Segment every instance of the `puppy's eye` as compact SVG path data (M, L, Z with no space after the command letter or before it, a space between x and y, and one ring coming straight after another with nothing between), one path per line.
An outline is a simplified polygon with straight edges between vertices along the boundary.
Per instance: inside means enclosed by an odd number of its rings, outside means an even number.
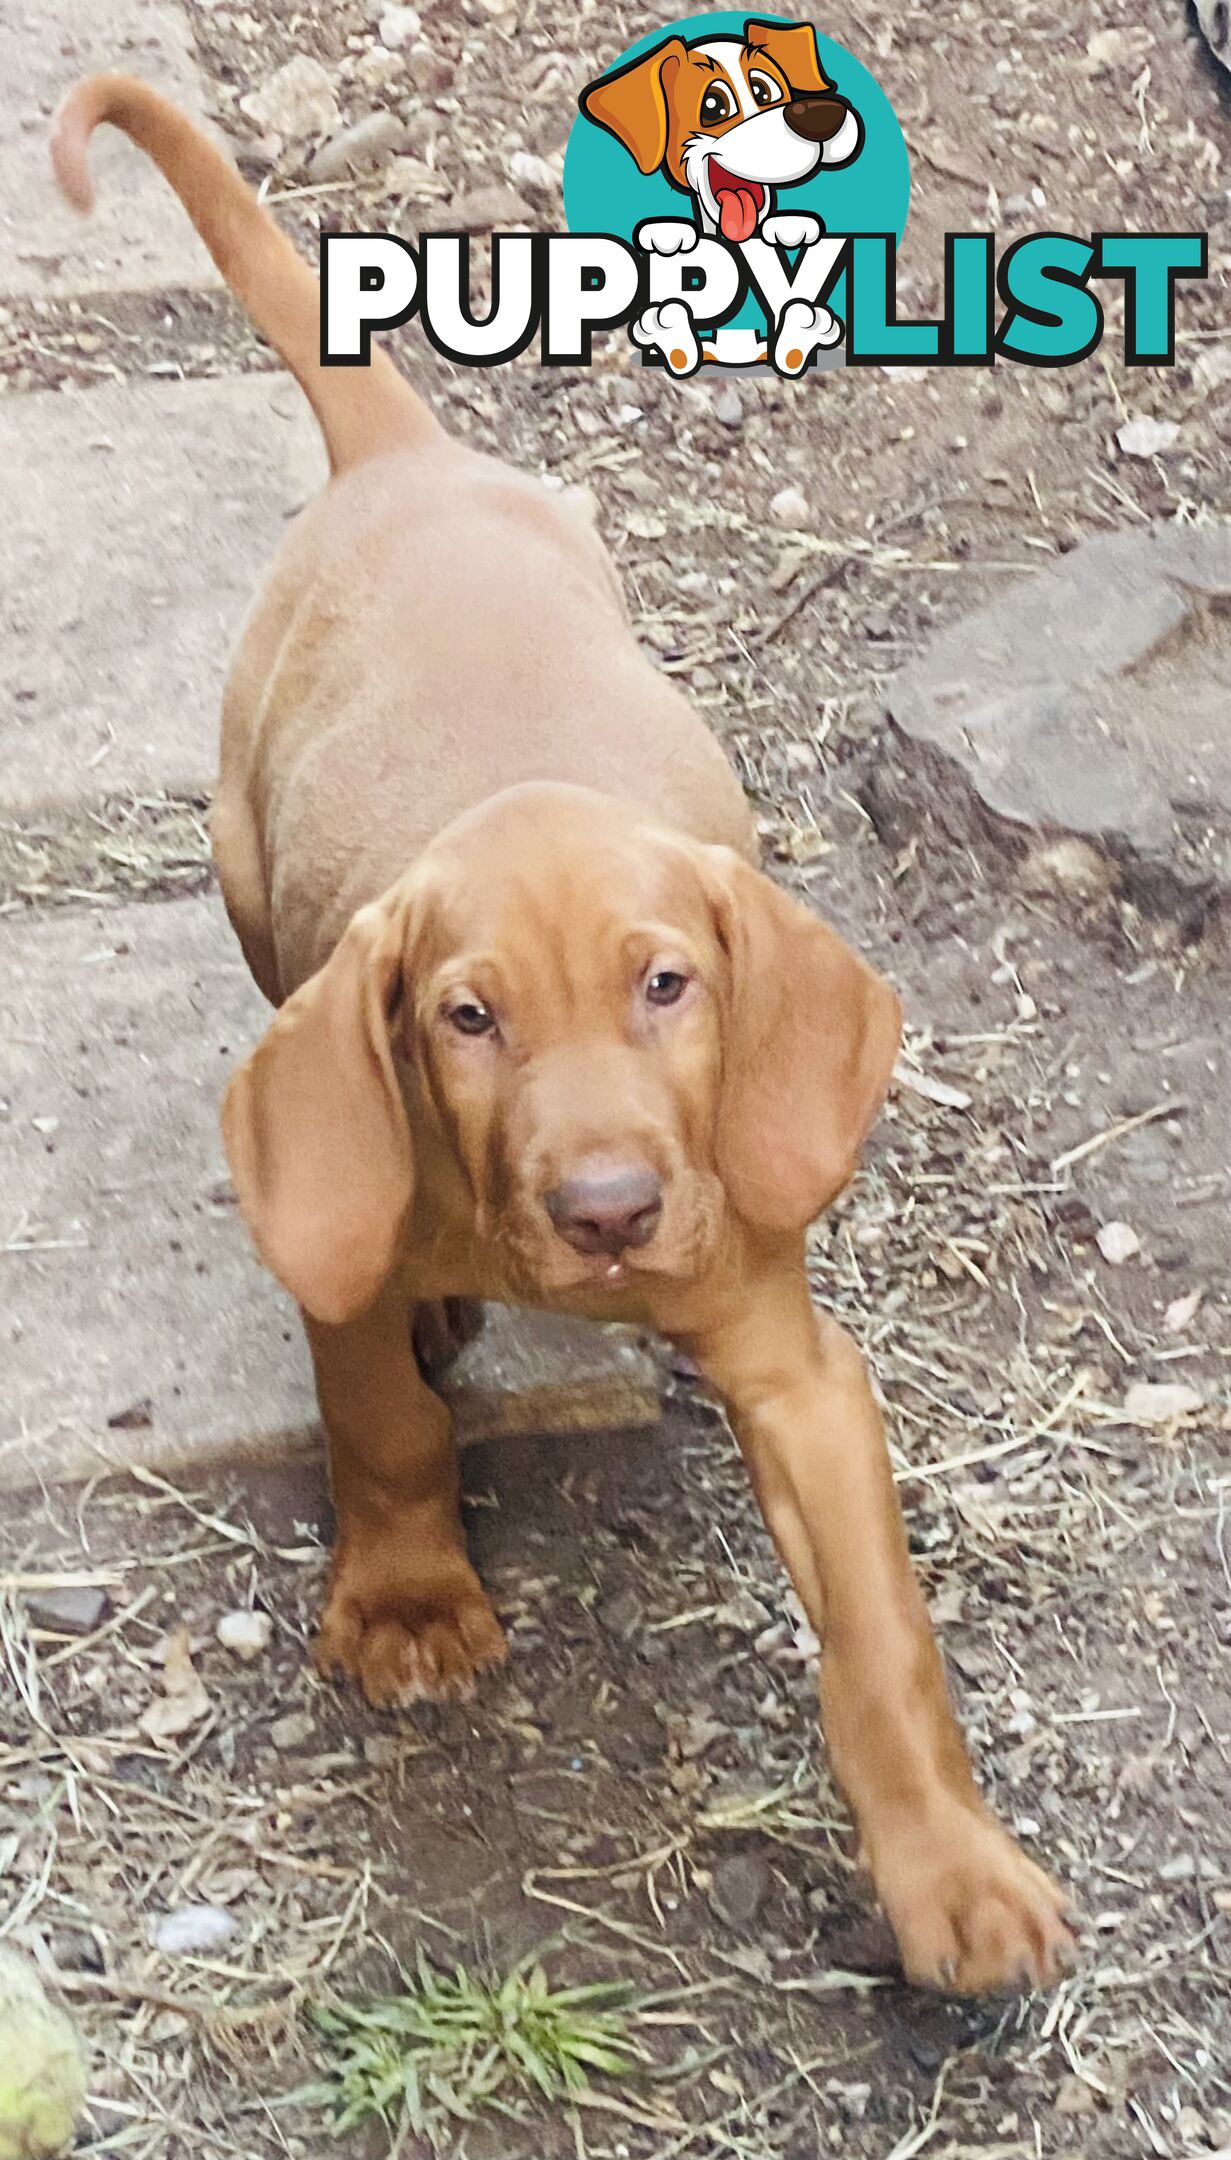
M646 982L645 993L647 1003L657 1007L667 1007L678 1003L688 986L689 978L681 972L666 969L655 972Z
M703 124L710 126L718 124L732 116L735 109L734 99L729 89L721 83L714 83L705 91L700 108L700 119Z
M496 1025L495 1016L489 1009L477 1000L463 1000L448 1009L447 1018L457 1032L467 1037L478 1037L494 1032Z
M761 72L755 71L749 75L749 83L753 98L758 107L766 107L781 102L783 94L780 85L773 79Z

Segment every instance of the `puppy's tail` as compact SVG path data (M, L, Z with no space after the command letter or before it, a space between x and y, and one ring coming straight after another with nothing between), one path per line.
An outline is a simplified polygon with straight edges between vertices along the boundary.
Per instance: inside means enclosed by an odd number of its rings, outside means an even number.
M124 132L148 154L177 193L227 283L303 388L322 429L332 470L337 473L383 451L424 440L438 432L438 423L385 354L375 347L367 368L325 368L320 360L320 293L317 279L224 154L188 116L149 85L122 73L104 73L81 81L66 95L54 122L51 156L61 189L77 210L89 212L95 199L86 154L93 129L105 120Z

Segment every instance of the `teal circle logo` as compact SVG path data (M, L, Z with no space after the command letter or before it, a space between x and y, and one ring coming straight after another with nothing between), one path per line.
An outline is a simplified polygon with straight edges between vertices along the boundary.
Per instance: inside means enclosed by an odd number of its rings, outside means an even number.
M799 182L784 182L770 171L775 211L806 212L820 218L829 234L892 233L899 242L906 225L910 188L909 158L903 134L888 98L868 68L834 38L810 30L809 34L831 90L854 110L863 133L856 155L831 167L822 162ZM679 185L673 185L662 162L647 171L638 160L653 156L652 133L648 151L639 139L636 152L582 110L572 128L564 163L563 187L566 222L572 232L601 232L631 241L642 220L691 218L700 223L698 200ZM732 39L747 50L747 41L766 37L771 53L776 32L784 61L777 73L785 74L790 91L809 87L789 80L793 70L791 38L800 39L808 26L782 18L751 18L742 12L720 11L695 15L635 40L595 82L604 84L635 73L635 63L679 39L694 53L709 40ZM656 108L669 131L671 101L680 72L677 67L648 89L647 124L652 128ZM710 107L720 123L714 139L721 148L722 96L717 96ZM582 94L589 100L597 85L591 83Z

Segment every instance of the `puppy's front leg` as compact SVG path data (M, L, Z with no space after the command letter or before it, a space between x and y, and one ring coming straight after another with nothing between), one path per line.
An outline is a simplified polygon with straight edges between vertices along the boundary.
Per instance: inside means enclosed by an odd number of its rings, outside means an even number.
M388 1282L368 1312L338 1327L305 1318L322 1416L326 1428L337 1532L316 1656L323 1673L344 1672L358 1680L369 1700L378 1708L471 1691L478 1670L505 1657L504 1634L466 1554L458 1508L458 1470L448 1411L423 1381L412 1353L409 1304L405 1292Z
M913 1574L879 1414L859 1351L836 1323L812 1311L802 1262L758 1282L735 1319L687 1346L724 1396L761 1508L822 1647L820 1693L823 1722L835 1773L855 1814L861 1845L911 1979L964 1992L1050 1983L1072 1953L1059 1892L993 1821L978 1795L952 1710L923 1597Z

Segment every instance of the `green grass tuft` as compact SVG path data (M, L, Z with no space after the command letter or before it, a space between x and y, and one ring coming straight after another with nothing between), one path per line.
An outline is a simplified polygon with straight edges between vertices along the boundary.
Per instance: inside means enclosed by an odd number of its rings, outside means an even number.
M484 2109L516 2114L528 2096L563 2100L585 2091L593 2074L623 2079L635 2070L641 2052L627 2034L628 1988L615 1982L552 1990L540 1963L523 1963L501 1981L478 1979L460 1964L451 1975L438 1971L420 1954L414 1983L404 1993L368 2002L314 2006L312 2016L328 2048L327 2083L319 2091L332 2107L336 2128L344 2131L376 2118L393 2132L409 2130L434 2142L450 2121L469 2120Z

